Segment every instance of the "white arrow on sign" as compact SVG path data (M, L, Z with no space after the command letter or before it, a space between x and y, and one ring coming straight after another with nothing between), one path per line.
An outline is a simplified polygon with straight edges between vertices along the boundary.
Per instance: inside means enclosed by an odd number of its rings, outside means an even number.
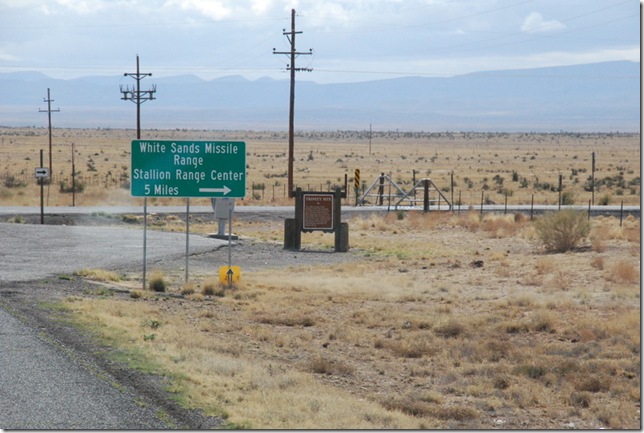
M223 195L226 195L233 190L224 185L223 188L199 188L199 192L210 193L223 193Z

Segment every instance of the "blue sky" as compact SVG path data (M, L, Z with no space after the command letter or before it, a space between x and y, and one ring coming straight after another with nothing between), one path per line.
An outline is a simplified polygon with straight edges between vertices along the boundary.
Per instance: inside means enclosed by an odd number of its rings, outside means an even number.
M303 32L296 37L298 51L314 50L312 55L298 57L296 66L313 68L313 72L298 72L298 80L312 80L320 83L361 81L402 76L444 77L479 71L517 69L622 60L640 61L640 4L637 0L235 0L0 0L0 72L39 71L56 78L71 78L90 75L118 75L134 71L136 54L140 55L142 72L149 72L158 77L183 74L194 74L206 79L239 74L251 80L266 76L277 79L288 79L286 56L272 54L273 48L285 52L290 48L282 29L290 29L290 9L296 9L296 29Z

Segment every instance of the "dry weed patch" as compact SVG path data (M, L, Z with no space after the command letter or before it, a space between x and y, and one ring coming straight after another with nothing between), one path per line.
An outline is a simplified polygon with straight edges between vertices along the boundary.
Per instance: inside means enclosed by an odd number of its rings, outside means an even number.
M616 266L633 247L633 242L625 238L606 239L607 249L600 255L590 249L561 254L539 254L524 233L530 224L510 218L499 218L494 225L517 224L515 228L503 228L503 237L484 229L482 220L474 231L469 223L472 214L429 216L413 213L402 219L378 215L351 220L352 246L357 252L352 265L312 266L248 271L238 288L216 296L200 294L160 299L152 292L137 300L126 297L90 298L67 302L68 307L108 336L111 343L144 353L167 371L181 372L186 404L228 417L230 424L258 428L446 428L472 429L505 428L563 428L571 423L580 428L638 428L640 420L640 304L638 280L616 280ZM179 294L182 286L169 280L169 292ZM595 263L602 256L605 270ZM511 275L497 272L501 266Z
M116 272L100 269L82 269L75 272L75 275L81 276L89 279L97 281L116 282L123 280L122 276Z
M639 271L637 267L629 261L624 260L620 260L612 266L610 272L606 278L611 281L630 284L639 283L640 279Z

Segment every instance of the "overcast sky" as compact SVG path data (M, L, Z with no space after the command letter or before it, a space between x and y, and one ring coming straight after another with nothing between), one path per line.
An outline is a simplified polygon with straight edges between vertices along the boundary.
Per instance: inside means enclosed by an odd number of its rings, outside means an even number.
M252 80L264 76L286 79L288 58L271 51L288 51L290 47L282 30L290 30L290 9L296 9L296 30L304 32L296 36L296 50L314 53L298 57L296 67L312 67L314 72L298 72L298 80L311 80L319 83L361 81L402 76L449 76L478 71L515 69L621 60L640 61L640 4L638 0L235 0L0 0L0 72L39 71L56 78L70 78L89 75L121 75L125 72L134 72L136 55L140 56L141 72L151 72L155 76L194 74L206 79L229 75L241 75Z

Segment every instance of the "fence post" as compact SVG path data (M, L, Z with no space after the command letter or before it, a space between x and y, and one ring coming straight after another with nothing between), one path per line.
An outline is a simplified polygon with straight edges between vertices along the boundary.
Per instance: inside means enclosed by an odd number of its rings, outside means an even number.
M562 176L563 175L559 174L558 197L558 210L562 209L561 208L562 190Z
M423 183L424 190L423 203L423 211L425 212L429 211L429 180L424 178Z
M483 213L483 206L484 196L484 192L482 189L481 194L480 211L481 216Z
M534 201L534 194L532 194L531 199L530 217L530 221L531 220L533 219Z
M451 193L452 215L454 212L454 206L453 208L454 202L454 174L452 170L451 175Z
M621 203L620 212L620 227L622 227L623 215L623 211L624 203L622 199Z

